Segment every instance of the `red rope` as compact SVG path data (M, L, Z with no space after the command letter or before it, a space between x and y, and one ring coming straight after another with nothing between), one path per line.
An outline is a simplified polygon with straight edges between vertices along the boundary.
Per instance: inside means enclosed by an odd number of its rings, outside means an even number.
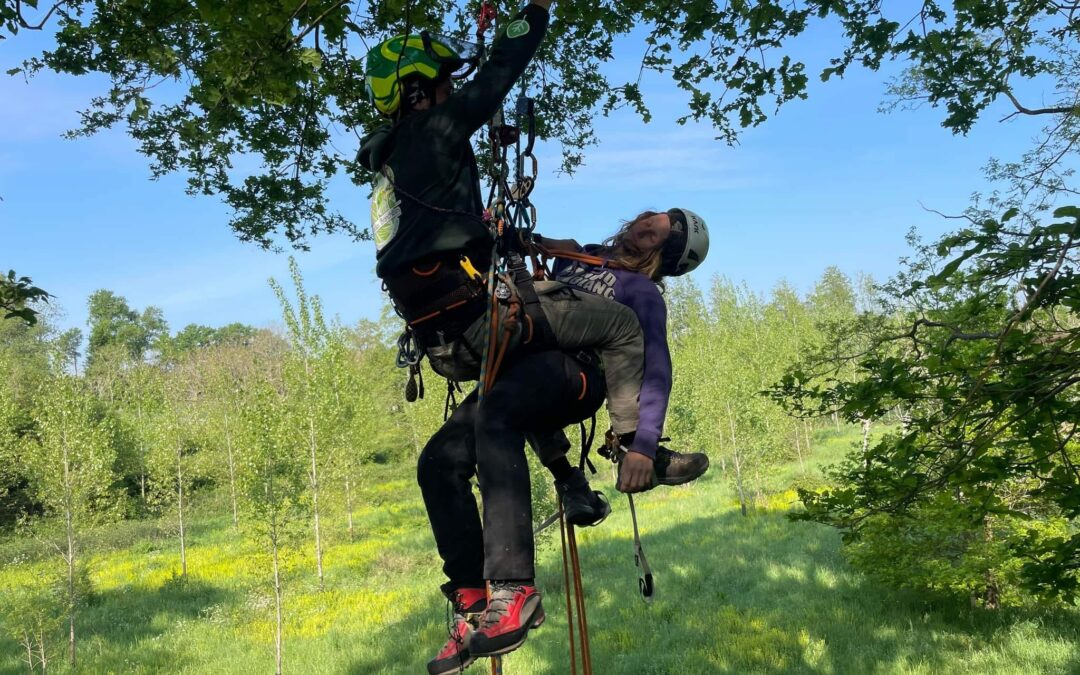
M581 643L582 659L584 675L592 675L590 647L588 637L588 629L580 564L574 527L569 525L569 540L572 566L573 568L578 627Z
M576 658L576 651L574 633L573 608L571 600L571 583L567 551L567 540L566 531L567 527L563 513L562 501L560 497L559 504L559 511L560 529L562 544L564 575L564 588L566 601L567 615L567 621L569 637L571 669L571 675L577 675Z

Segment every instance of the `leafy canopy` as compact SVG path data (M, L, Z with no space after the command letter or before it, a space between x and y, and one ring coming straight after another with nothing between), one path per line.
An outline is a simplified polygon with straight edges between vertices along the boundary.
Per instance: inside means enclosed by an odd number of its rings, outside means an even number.
M358 134L381 123L363 97L362 62L368 46L405 29L431 29L467 37L474 33L478 2L416 0L364 3L341 0L244 0L59 0L52 5L6 0L0 8L0 36L32 29L55 31L56 46L11 71L31 75L44 69L75 75L102 73L110 84L95 98L71 136L87 135L121 124L138 143L155 177L176 172L186 175L189 193L220 196L235 212L231 225L241 239L272 247L278 235L303 248L309 235L336 230L365 237L363 227L346 219L330 202L327 186L341 170L358 184L368 179L340 137L351 130ZM592 118L629 105L647 121L651 115L641 87L642 77L620 83L599 67L612 59L616 39L631 35L644 42L630 53L642 53L640 73L655 72L686 93L687 111L678 121L709 120L720 138L734 143L740 128L757 125L786 102L806 97L813 68L824 81L856 65L875 70L890 58L907 62L913 74L900 95L945 107L944 126L963 134L997 97L1007 96L1022 115L1075 110L1075 89L1063 88L1046 108L1025 107L1013 90L1024 79L1061 76L1061 59L1054 59L1052 47L1075 44L1080 24L1071 20L1068 3L1025 0L1013 2L931 1L895 11L874 0L812 0L808 2L668 0L557 0L550 36L526 81L540 104L541 135L561 142L567 171L580 164L582 150L594 141ZM797 56L797 39L811 30L840 29L826 62L810 66ZM503 23L518 3L504 0L496 3Z
M904 424L835 472L832 490L802 492L806 518L842 527L854 541L872 532L909 532L928 512L963 523L992 549L1000 541L1011 553L1012 573L1041 595L1075 601L1080 595L1080 532L1053 523L1076 523L1080 515L1080 443L1077 438L1080 399L1080 208L1059 207L1050 222L1033 221L1012 208L1000 218L971 213L968 226L929 247L885 288L890 312L849 326L846 351L827 353L788 374L776 391L778 398L805 415L837 411L849 420L876 419L891 411L901 414ZM896 557L891 553L883 565L895 566ZM963 540L964 532L957 529L953 541ZM855 378L840 376L854 369Z

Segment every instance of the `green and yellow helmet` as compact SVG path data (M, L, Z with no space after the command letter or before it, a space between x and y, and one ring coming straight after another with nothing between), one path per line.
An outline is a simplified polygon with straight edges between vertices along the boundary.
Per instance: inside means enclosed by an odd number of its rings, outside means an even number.
M365 82L368 98L382 114L391 115L397 112L401 104L401 90L400 81L410 75L418 75L426 79L437 80L441 72L446 76L469 61L469 56L461 53L461 49L455 49L457 41L425 32L419 35L401 35L388 39L369 51L366 59Z

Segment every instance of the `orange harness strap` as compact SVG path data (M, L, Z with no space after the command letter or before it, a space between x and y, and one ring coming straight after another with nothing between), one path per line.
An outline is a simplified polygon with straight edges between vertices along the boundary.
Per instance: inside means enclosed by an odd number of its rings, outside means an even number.
M561 258L593 266L602 267L606 267L620 269L621 267L618 263L612 260L574 251L556 250L549 249L540 244L534 242L533 245L545 258Z

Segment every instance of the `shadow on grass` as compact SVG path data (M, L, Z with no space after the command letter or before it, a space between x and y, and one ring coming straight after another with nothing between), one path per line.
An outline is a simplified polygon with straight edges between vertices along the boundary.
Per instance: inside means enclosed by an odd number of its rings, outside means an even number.
M580 535L594 671L603 674L965 672L1077 672L1080 668L1080 622L1075 612L984 612L943 601L936 607L912 593L890 591L849 569L838 553L837 532L821 526L790 522L780 514L739 515L735 510L692 519L668 527L648 529L649 515L643 515L645 547L657 578L658 598L648 606L638 596L629 525L625 515ZM393 617L378 627L381 636L360 654L352 650L347 673L419 673L445 637L441 630L442 608L437 599L423 612ZM543 554L538 566L549 622L507 659L507 673L569 673L569 662L561 558L558 551ZM469 672L487 672L486 661L472 665Z
M96 593L90 603L78 614L80 649L87 652L83 657L85 663L93 662L95 669L104 672L131 672L136 666L144 672L176 672L189 665L190 659L184 648L183 640L161 640L167 632L174 632L187 621L207 621L214 607L231 602L234 594L221 588L197 581L176 579L154 590L136 586L118 588Z

